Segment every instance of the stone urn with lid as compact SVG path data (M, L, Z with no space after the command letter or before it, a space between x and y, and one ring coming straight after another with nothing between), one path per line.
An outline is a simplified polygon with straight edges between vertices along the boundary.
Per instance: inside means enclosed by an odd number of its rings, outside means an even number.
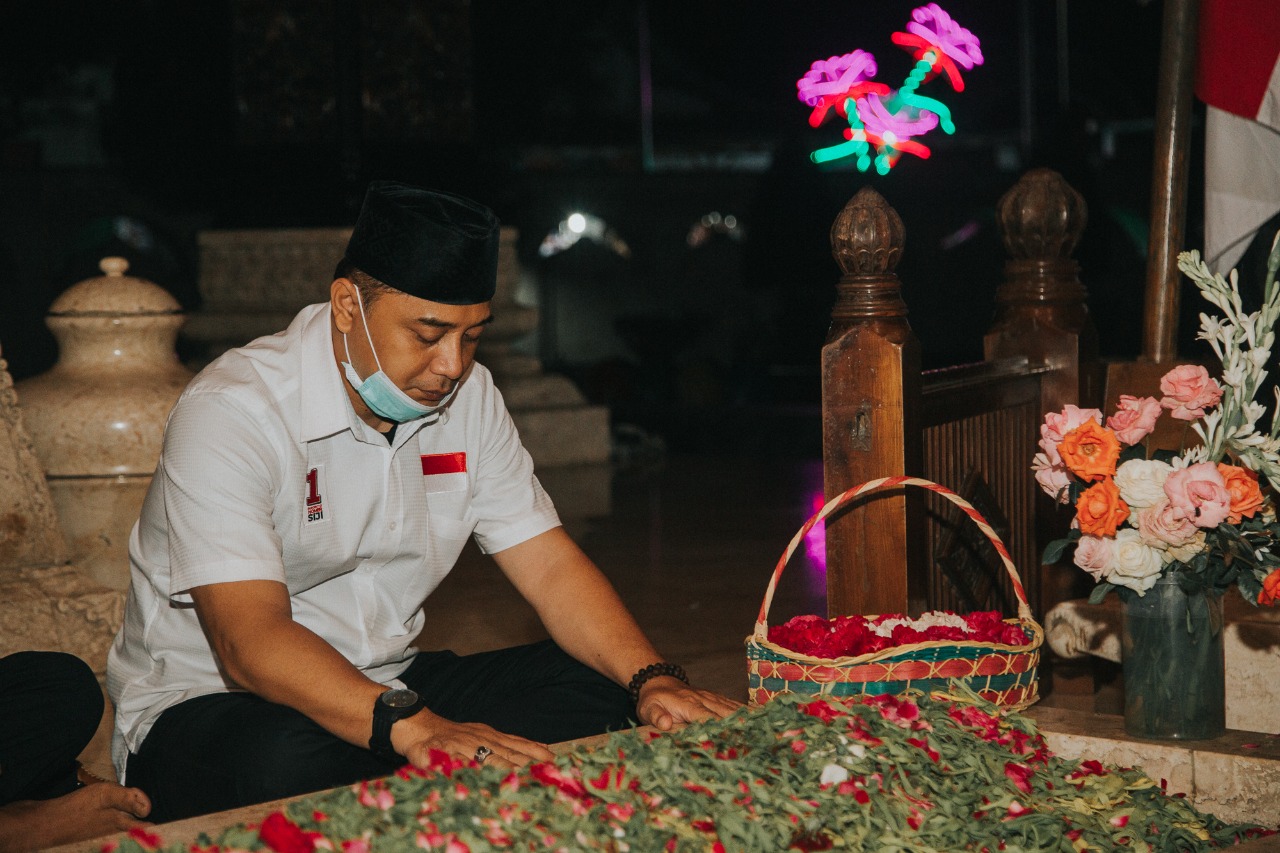
M55 300L45 321L59 344L59 360L48 372L16 384L18 399L38 457L45 471L59 519L75 564L104 586L122 589L129 585L128 539L156 466L168 412L193 374L180 364L173 345L185 319L179 303L167 292L150 281L127 275L128 261L110 256L99 263L104 275L76 283Z

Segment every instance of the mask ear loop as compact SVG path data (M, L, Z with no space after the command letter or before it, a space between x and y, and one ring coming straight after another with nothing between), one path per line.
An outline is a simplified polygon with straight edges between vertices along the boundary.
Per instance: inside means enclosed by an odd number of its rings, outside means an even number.
M382 372L379 358L376 352L376 348L372 341L363 309L359 287L352 283L357 295L357 302L362 322L362 325L366 333L366 338L370 345L371 352L374 357L378 372ZM344 346L344 350L347 357L347 363L352 363L349 352L346 333L343 336Z

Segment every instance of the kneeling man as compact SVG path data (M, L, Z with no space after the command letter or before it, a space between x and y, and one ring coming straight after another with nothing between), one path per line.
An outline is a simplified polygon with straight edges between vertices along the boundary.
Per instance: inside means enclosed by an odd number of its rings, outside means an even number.
M406 761L422 765L431 749L506 767L551 757L543 744L598 733L636 720L662 727L726 714L735 703L689 686L682 670L659 657L603 575L564 532L487 370L473 360L495 290L498 222L488 209L464 198L389 182L371 184L346 253L336 270L329 302L304 308L285 331L226 353L193 380L169 416L161 459L130 542L131 584L125 619L109 656L109 690L117 710L112 756L122 779L148 793L157 823L389 774ZM424 627L423 602L449 571L472 536L537 611L552 641L469 656L417 652L411 645Z

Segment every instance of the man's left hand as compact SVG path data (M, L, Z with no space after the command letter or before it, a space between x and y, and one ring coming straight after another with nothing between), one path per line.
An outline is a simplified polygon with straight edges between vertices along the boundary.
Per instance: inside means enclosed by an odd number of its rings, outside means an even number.
M661 731L668 731L676 725L722 718L741 707L740 703L715 693L691 687L674 677L663 676L650 679L641 688L637 705L637 714L641 723L652 725Z

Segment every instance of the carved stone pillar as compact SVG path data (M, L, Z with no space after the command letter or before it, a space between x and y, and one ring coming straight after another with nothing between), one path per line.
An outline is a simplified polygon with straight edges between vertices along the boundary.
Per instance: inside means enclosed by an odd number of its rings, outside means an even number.
M900 217L873 188L863 187L843 209L831 228L832 253L842 270L830 330L821 355L825 492L828 499L858 484L884 476L922 473L923 463L920 420L920 346L907 321L907 309L895 271L906 236ZM839 517L828 520L826 531L828 613L837 614L907 612L922 605L924 577L922 558L923 505L919 495L898 490L871 495Z
M68 551L59 527L53 501L21 413L6 362L0 358L0 656L23 650L58 650L75 654L85 660L101 678L105 670L106 654L123 614L123 594L97 584L68 564Z
M69 558L66 544L59 529L51 495L30 437L25 429L7 362L0 358L0 575L22 566L65 564Z
M997 223L1010 259L1006 261L1004 280L996 292L996 319L983 341L987 360L1025 356L1032 365L1053 368L1042 380L1041 411L1059 411L1068 403L1087 407L1101 405L1101 377L1097 351L1097 334L1086 305L1087 291L1079 278L1079 266L1071 256L1087 223L1087 209L1083 198L1055 171L1042 167L1028 172L998 201ZM1087 576L1074 566L1041 566L1040 601L1031 603L1036 613L1042 614L1059 601L1079 595ZM1047 496L1037 493L1037 546L1041 546L1066 529L1067 520Z

